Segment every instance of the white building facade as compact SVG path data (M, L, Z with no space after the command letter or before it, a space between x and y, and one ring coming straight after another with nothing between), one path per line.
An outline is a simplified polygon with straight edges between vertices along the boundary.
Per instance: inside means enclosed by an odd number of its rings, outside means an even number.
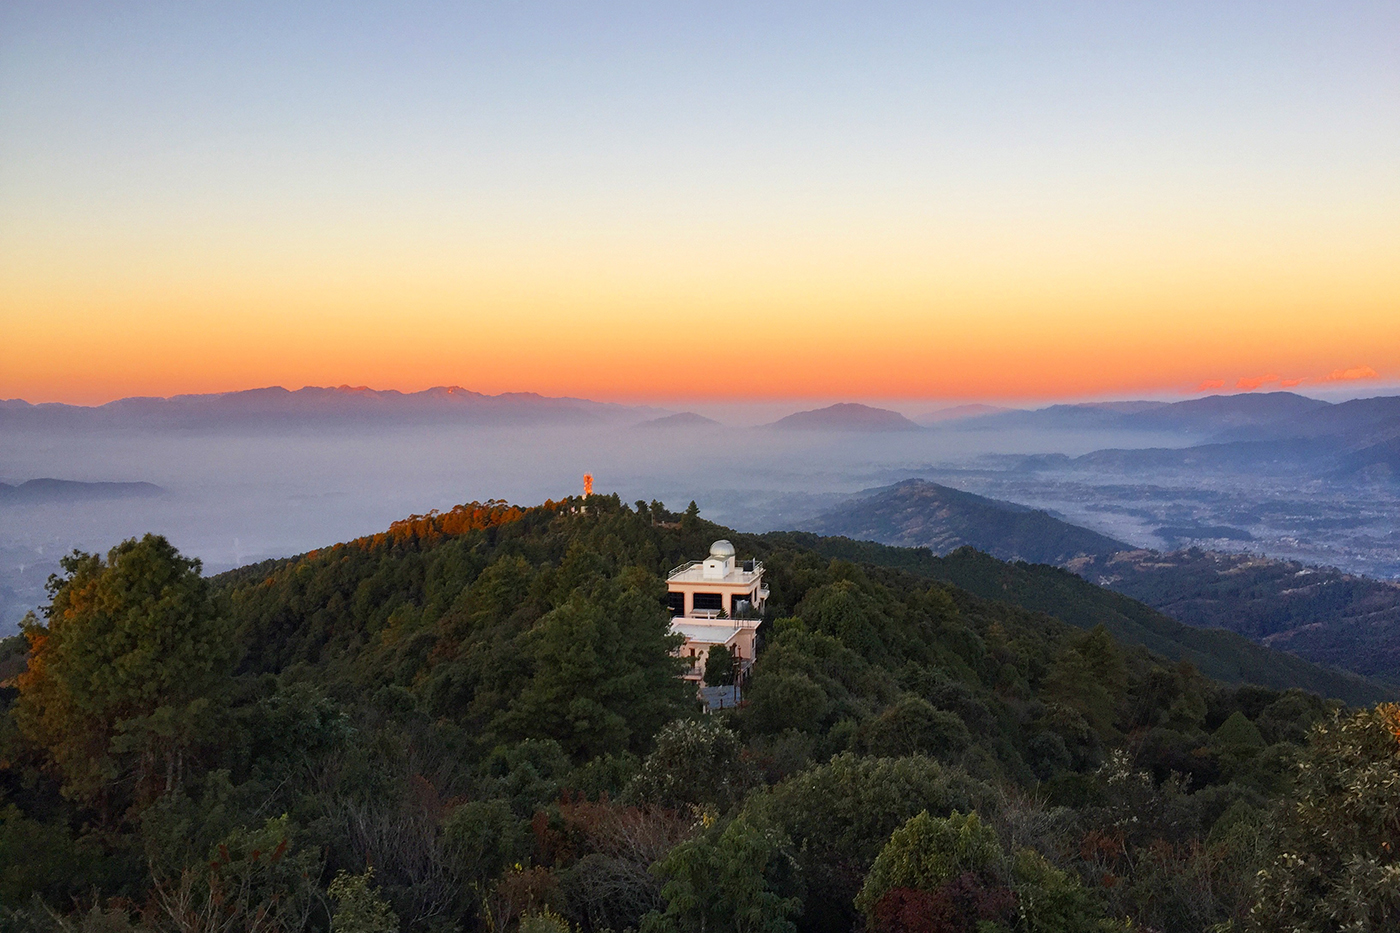
M737 561L733 544L721 539L711 546L709 555L703 561L691 561L672 570L667 579L672 618L671 631L686 639L678 651L691 665L684 678L701 684L710 649L716 645L725 645L734 657L741 674L753 663L757 630L768 593L762 582L763 566L757 560Z

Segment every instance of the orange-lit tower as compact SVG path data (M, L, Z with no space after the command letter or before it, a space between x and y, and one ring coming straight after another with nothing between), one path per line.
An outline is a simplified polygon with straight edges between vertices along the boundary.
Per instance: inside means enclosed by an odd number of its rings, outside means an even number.
M584 485L584 494L585 498L590 497L593 493L593 475L590 473L585 473L583 477Z

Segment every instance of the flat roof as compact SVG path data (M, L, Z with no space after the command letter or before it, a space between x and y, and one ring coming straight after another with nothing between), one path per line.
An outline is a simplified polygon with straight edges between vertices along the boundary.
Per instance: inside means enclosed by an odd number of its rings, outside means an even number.
M724 625L708 624L697 621L673 620L670 627L672 632L684 635L689 640L718 644L725 643L734 637L743 627L732 625Z
M721 578L706 577L703 575L704 567L702 561L694 561L673 570L668 576L668 583L732 585L749 585L759 580L763 573L762 563L754 561L754 571L746 571L742 569L742 563L737 564L734 570L727 573Z

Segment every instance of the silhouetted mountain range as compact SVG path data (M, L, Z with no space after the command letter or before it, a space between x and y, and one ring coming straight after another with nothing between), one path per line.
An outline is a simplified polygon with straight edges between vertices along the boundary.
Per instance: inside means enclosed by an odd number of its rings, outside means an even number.
M1283 392L1254 395L1217 396L1171 404L1146 402L1099 405L1065 405L972 418L958 423L961 428L985 430L1013 427L1049 430L1127 430L1194 436L1202 441L1191 446L1099 450L1077 457L1058 455L1029 455L1014 459L1024 468L1042 470L1085 468L1130 472L1157 469L1226 469L1300 473L1336 479L1385 482L1400 479L1400 396L1353 400L1334 404Z
M640 429L689 429L715 427L721 427L720 423L711 419L693 412L686 411L672 415L651 419L640 423L634 426Z
M1021 505L978 496L917 479L870 491L803 524L802 530L905 547L925 547L940 555L967 546L1004 560L1055 565L1143 602L1190 626L1223 628L1320 663L1330 664L1400 685L1400 585L1345 573L1339 570L1244 554L1223 554L1194 549L1165 553L1139 548ZM1221 538L1240 538L1239 529L1219 529Z
M31 404L22 400L0 400L0 425L22 427L103 426L185 427L255 422L374 422L379 421L473 423L512 426L516 425L615 422L634 422L664 414L661 410L612 404L574 398L554 398L531 393L482 394L455 386L433 388L413 393L346 386L332 387L306 387L296 390L274 387L215 394L125 398L95 407L51 403Z
M59 503L128 498L141 498L161 495L164 491L161 487L145 482L83 482L46 478L29 480L16 485L0 483L0 505L13 504Z
M1321 410L1329 410L1339 407L1326 402L1287 392L1273 392L1212 396L1172 403L1142 400L1077 404L1061 404L1028 411L1019 410L986 415L966 423L968 427L986 428L1027 427L1046 429L1107 429L1190 433L1212 436L1231 430L1281 424Z
M833 431L880 432L921 430L920 426L896 412L855 403L839 403L821 409L797 412L781 419L765 427L780 430Z
M912 420L923 425L932 425L1012 411L1010 408L985 404L968 404L932 410L916 417Z

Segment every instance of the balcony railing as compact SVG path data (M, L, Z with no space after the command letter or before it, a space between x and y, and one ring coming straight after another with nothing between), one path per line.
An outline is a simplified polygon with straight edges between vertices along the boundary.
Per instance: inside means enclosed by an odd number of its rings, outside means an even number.
M746 582L763 573L763 565L759 560L738 562L734 573L740 574L740 579ZM673 568L667 575L668 580L702 565L704 560L693 560Z

